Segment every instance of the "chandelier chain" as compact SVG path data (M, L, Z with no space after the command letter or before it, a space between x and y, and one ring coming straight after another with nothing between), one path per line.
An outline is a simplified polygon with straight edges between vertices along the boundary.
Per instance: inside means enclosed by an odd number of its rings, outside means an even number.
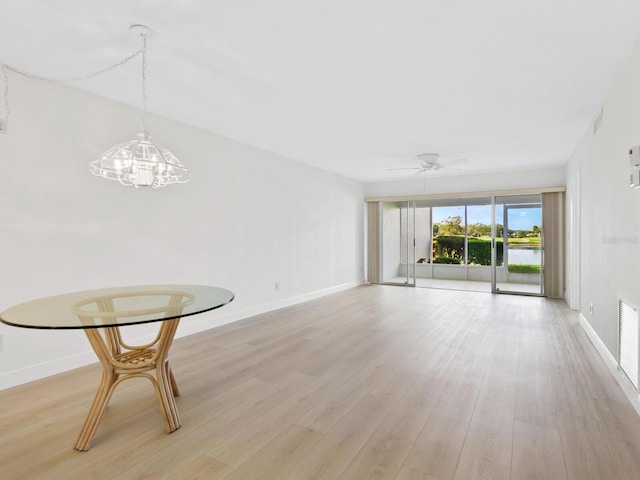
M8 69L6 65L2 65L3 88L4 102L4 121L0 120L0 130L4 129L5 131L8 127L8 121L10 110L8 95Z
M116 63L91 73L69 78L56 79L52 79L28 73L14 68L7 64L2 65L3 70L10 71L26 78L43 81L62 82L67 82L85 80L91 79L102 75L124 65L139 55L143 53L143 47Z
M147 134L147 90L146 86L147 76L147 36L142 34L142 46L141 50L142 56L142 105L143 109L142 122L142 129L143 133Z
M28 73L15 68L7 64L2 64L1 70L3 79L4 111L5 116L4 121L4 127L6 129L8 125L10 111L9 96L9 80L8 73L11 72L26 78L34 80L56 82L60 83L87 80L103 75L128 63L139 55L143 55L143 65L145 61L146 39L144 36L143 47L134 52L130 55L115 63L91 73L73 77L60 79L52 79ZM2 119L0 117L0 126L3 126ZM145 108L146 111L146 98L144 98ZM143 69L147 68L144 65ZM146 96L143 91L143 96Z

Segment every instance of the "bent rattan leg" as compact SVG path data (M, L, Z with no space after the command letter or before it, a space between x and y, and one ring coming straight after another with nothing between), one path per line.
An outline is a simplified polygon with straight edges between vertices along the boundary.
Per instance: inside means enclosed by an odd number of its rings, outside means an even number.
M104 367L101 383L92 404L91 408L76 442L74 449L81 451L85 451L89 450L92 441L110 398L113 392L118 375Z
M180 393L174 376L172 371L167 361L167 367L169 371L169 375L171 384L172 390L174 397L179 397Z
M171 433L181 427L181 423L174 396L172 383L170 379L171 372L167 361L157 363L156 367L157 393L161 411L167 428L167 433Z

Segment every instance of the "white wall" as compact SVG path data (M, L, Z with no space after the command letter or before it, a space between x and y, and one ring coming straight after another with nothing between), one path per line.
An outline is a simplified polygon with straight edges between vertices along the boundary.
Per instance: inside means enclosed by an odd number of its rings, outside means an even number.
M568 204L572 203L579 208L579 233L579 244L567 253L577 255L579 260L579 296L579 310L588 324L587 330L596 335L611 357L617 357L617 303L619 295L636 305L640 305L640 276L638 272L640 265L640 191L629 188L629 164L627 152L631 146L640 145L640 48L638 48L603 103L604 118L600 129L594 136L592 127L585 134L567 168L568 187L567 192ZM588 305L594 303L594 314L590 316ZM568 275L575 269L569 268Z
M90 175L86 165L114 144L132 139L139 128L140 112L65 86L10 76L11 117L7 136L0 134L0 311L29 299L72 291L127 284L164 283L201 283L227 287L236 294L236 301L222 309L182 321L179 336L361 283L363 258L363 185L318 169L163 118L151 116L149 126L153 139L173 152L192 170L192 182L156 190L130 188ZM20 329L0 324L4 347L0 354L0 389L95 361L83 332Z
M365 197L374 197L431 194L478 192L501 190L565 186L565 167L533 170L524 169L519 171L487 173L476 175L444 176L439 174L427 175L426 180L420 176L414 176L408 179L394 182L373 183L365 185Z

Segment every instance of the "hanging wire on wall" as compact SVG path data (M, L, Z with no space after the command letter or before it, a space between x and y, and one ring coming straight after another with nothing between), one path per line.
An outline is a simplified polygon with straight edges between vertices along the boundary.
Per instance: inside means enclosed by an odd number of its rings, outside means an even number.
M8 66L3 64L0 68L2 75L3 88L4 108L4 117L0 116L0 133L7 133L8 125L9 110L8 91Z
M91 73L74 77L58 79L51 79L19 70L7 64L3 64L1 68L3 80L4 114L4 118L0 120L0 130L4 129L5 133L8 129L10 112L11 112L9 101L9 71L22 77L34 80L58 83L72 82L76 81L87 80L100 76L124 65L143 53L143 47L138 50L114 64Z
M117 145L106 151L100 158L89 163L89 171L97 176L118 181L123 185L136 187L147 186L154 188L162 187L174 183L184 183L190 181L190 174L186 167L167 149L151 141L147 128L147 93L146 89L147 73L147 38L154 34L148 27L141 25L132 25L130 30L141 37L142 45L140 49L117 63L89 74L76 77L58 80L53 80L23 72L8 65L2 65L5 105L5 121L0 120L0 130L6 133L8 129L8 125L10 109L9 102L9 83L8 72L12 72L30 79L60 82L67 82L90 79L102 75L127 63L140 55L142 56L142 111L141 132L137 134L137 139Z

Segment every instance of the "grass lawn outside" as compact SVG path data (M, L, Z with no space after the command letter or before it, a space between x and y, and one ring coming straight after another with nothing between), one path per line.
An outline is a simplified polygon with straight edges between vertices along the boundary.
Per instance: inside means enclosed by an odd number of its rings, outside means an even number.
M541 266L533 264L508 264L508 271L511 273L536 274L541 274Z
M535 236L533 237L525 237L521 238L515 237L508 237L508 245L511 247L541 247L541 236ZM483 236L481 237L474 237L484 240L491 241L491 236ZM503 241L502 237L498 237L497 240L499 241Z
M516 247L521 246L526 247L530 246L531 247L541 247L541 237L525 237L523 238L508 238L508 245Z

